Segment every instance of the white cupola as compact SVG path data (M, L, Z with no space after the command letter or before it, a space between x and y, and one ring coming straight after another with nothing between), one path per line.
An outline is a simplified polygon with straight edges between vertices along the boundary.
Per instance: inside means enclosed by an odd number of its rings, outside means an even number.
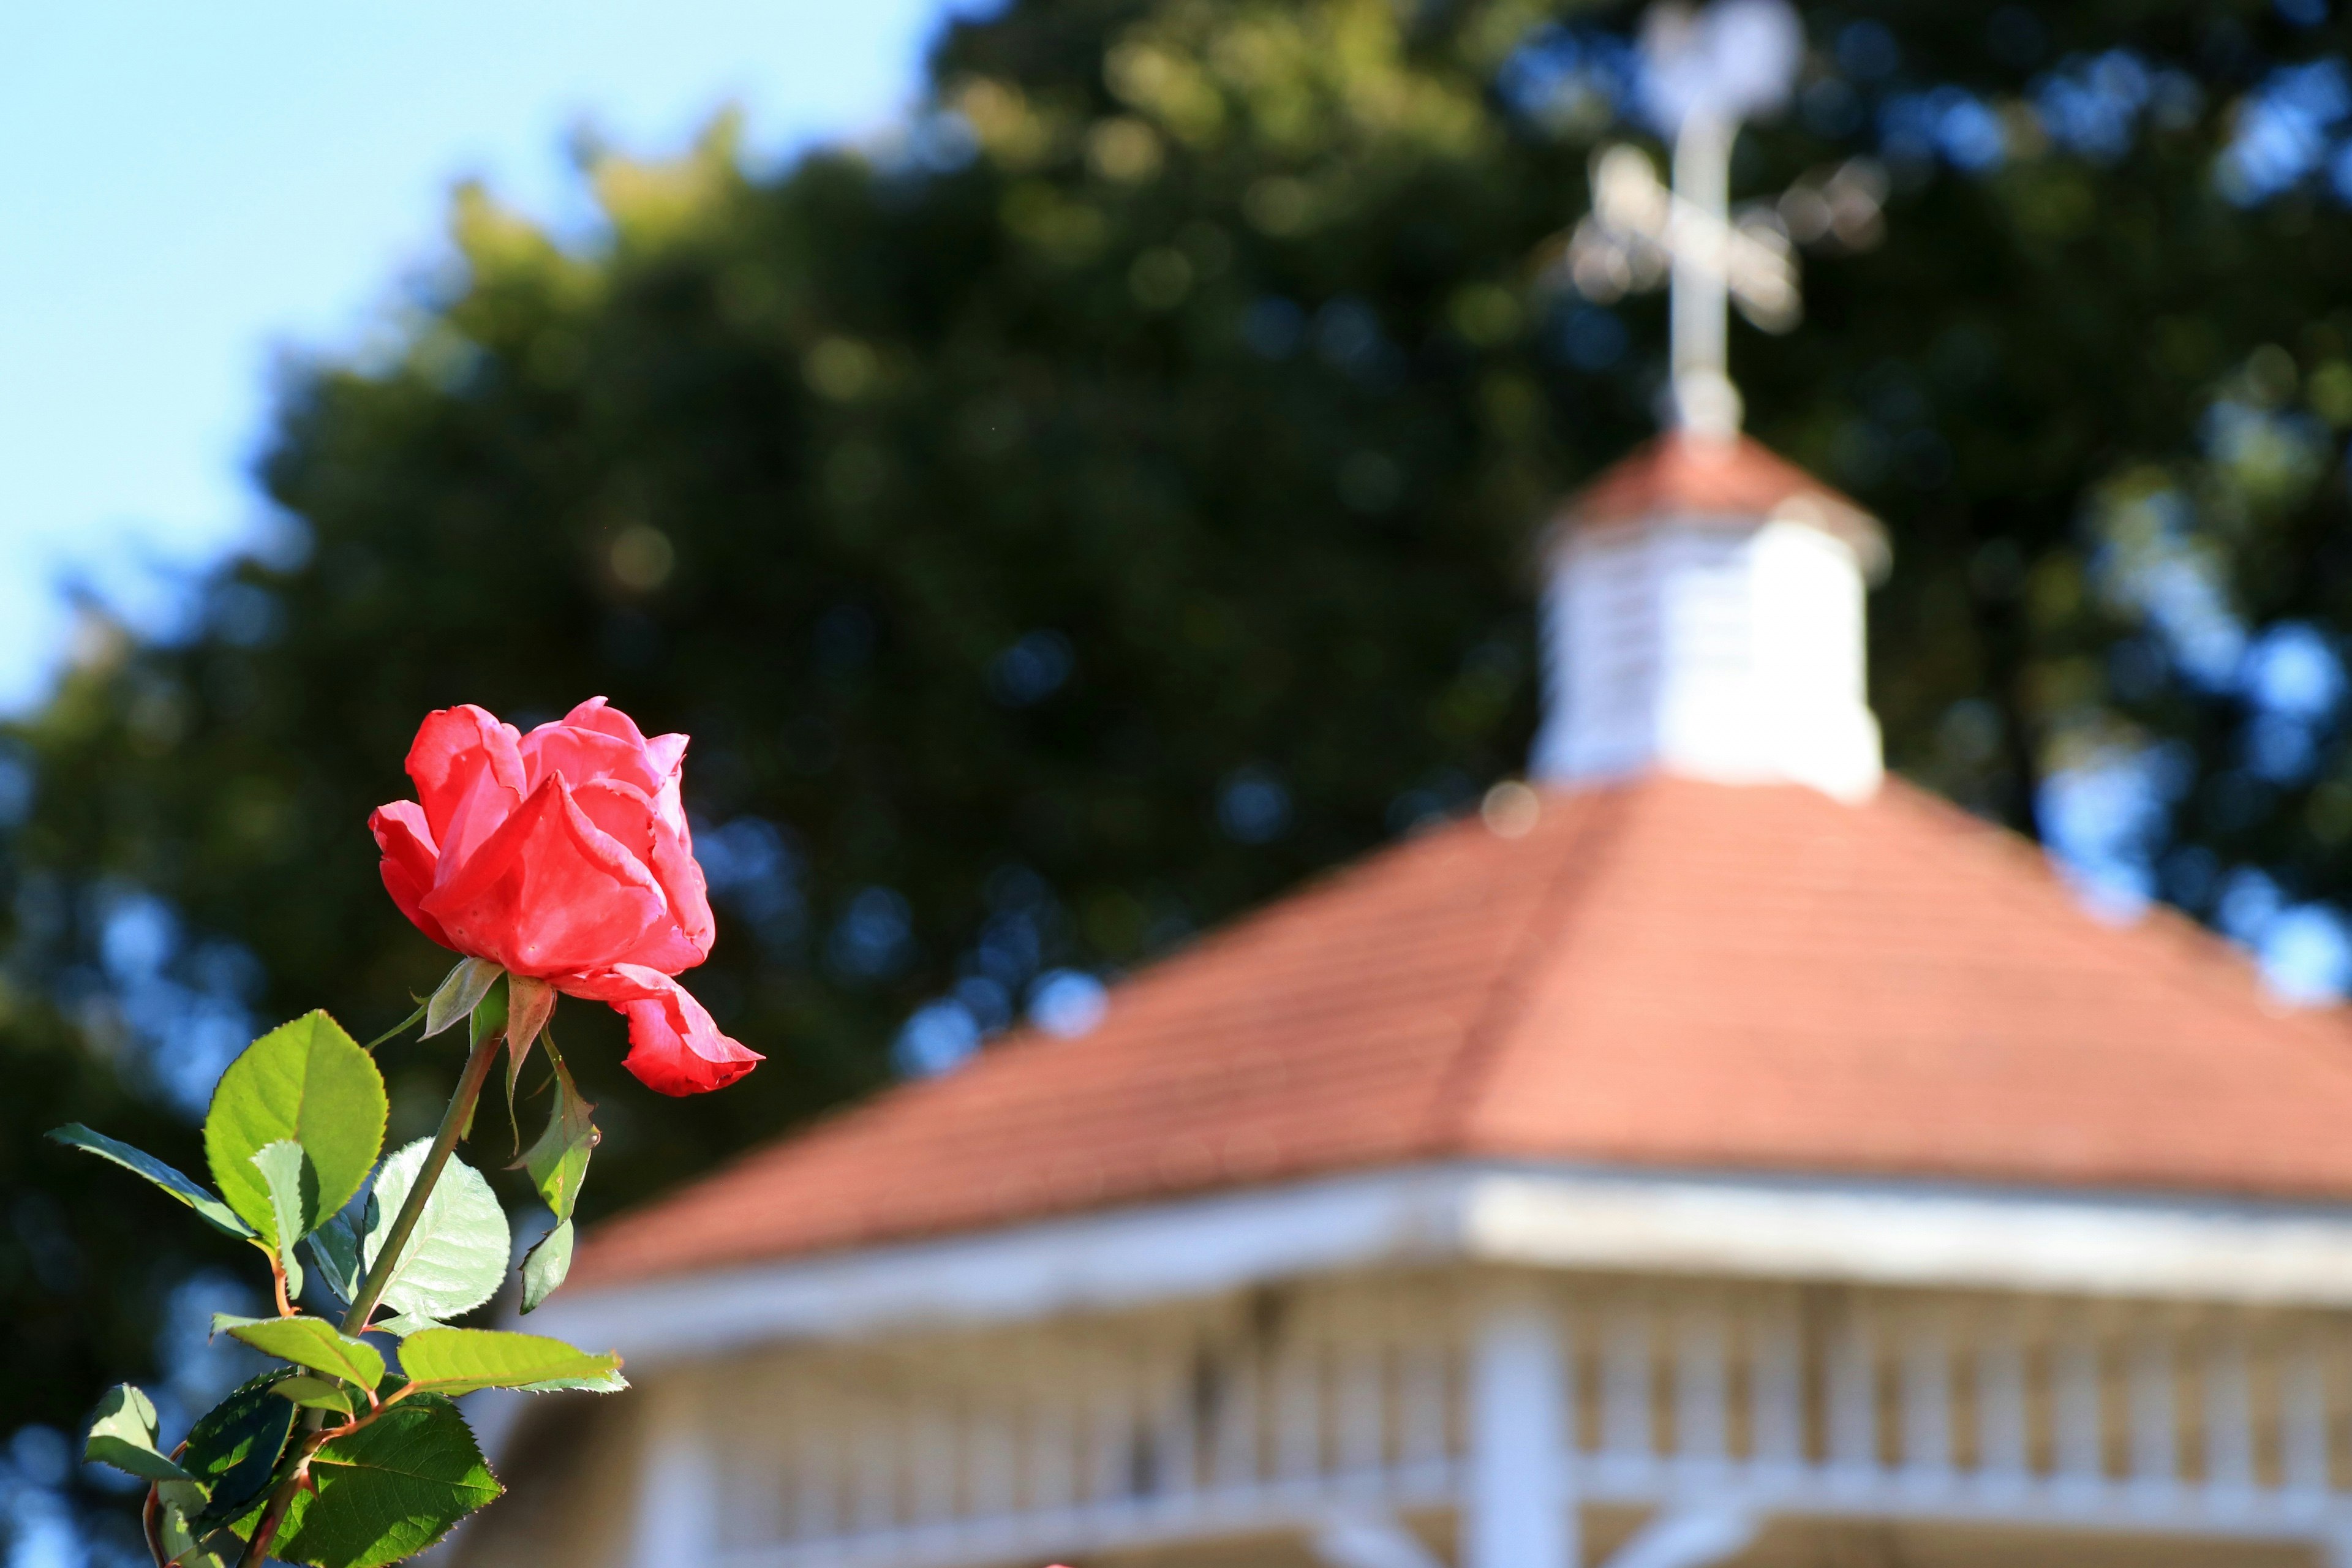
M1883 532L1857 506L1745 437L1672 431L1623 461L1566 506L1546 542L1543 626L1545 710L1530 767L1538 781L1567 784L1612 780L1654 770L1724 783L1801 783L1844 800L1868 797L1883 773L1879 731L1865 700L1864 585L1886 560Z

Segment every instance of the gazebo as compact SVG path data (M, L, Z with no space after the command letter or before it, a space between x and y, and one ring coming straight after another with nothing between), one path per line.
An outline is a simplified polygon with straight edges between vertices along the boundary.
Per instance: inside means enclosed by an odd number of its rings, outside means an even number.
M519 1401L496 1456L513 1490L452 1548L465 1568L984 1568L999 1564L1416 1568L2352 1563L2352 1034L2334 1013L2281 1008L2231 949L2160 910L2125 926L2086 913L2031 845L1886 778L1863 689L1864 581L1884 546L1861 510L1736 433L1685 426L1634 456L1566 509L1546 544L1549 708L1528 784L1499 786L1477 814L1395 844L1121 983L1090 1033L1010 1037L945 1077L907 1084L600 1229L534 1327L626 1353L635 1393Z

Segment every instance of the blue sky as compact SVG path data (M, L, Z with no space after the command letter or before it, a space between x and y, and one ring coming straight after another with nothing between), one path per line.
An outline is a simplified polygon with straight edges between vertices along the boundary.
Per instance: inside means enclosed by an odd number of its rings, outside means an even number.
M0 5L0 712L37 700L68 631L60 580L88 579L142 618L168 614L170 576L254 539L267 522L246 473L268 412L272 360L286 348L330 349L357 342L407 277L436 257L446 192L456 179L480 175L509 201L558 220L579 211L563 145L583 122L631 152L676 149L724 101L745 108L751 147L762 156L884 126L913 94L940 0L79 0L79 4Z

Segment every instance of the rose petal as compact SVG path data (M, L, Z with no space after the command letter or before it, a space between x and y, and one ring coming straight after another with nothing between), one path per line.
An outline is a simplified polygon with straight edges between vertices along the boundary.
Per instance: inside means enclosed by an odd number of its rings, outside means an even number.
M641 965L624 964L595 972L557 977L558 989L572 995L608 1003L627 1016L631 1048L623 1065L648 1087L671 1096L704 1092L725 1087L749 1072L762 1058L720 1032L701 1005L667 975Z
M650 868L668 900L670 925L677 934L678 945L665 949L660 956L633 956L631 962L642 963L672 973L698 965L706 960L715 942L715 921L708 895L707 881L682 826L675 829L667 823L657 819L654 827Z
M647 738L626 714L610 706L606 699L599 695L576 706L562 722L569 726L598 731L626 742L645 753L650 772L657 778L675 778L679 771L689 737L678 732Z
M647 868L583 814L561 774L542 784L481 847L421 902L423 910L439 921L457 950L491 960L518 973L541 977L607 966L631 952L666 914L666 900Z
M639 945L613 961L647 966L671 974L700 963L708 955L716 931L700 868L644 793L619 780L604 779L574 786L572 795L582 811L599 828L646 866L665 895L666 918L648 929Z
M440 923L419 907L433 885L438 856L423 807L412 801L397 801L380 807L371 815L369 826L383 855L380 870L384 886L400 910L423 933L441 946L455 948Z
M626 783L650 795L661 787L664 776L652 770L643 748L610 735L558 722L539 726L522 739L519 748L530 788L534 788L560 771L574 787L607 777Z
M682 771L683 759L690 739L684 733L673 732L649 738L646 742L646 754L650 767L675 784Z
M560 721L563 724L607 734L625 741L641 751L646 745L646 736L626 714L612 707L605 697L599 695L580 702Z
M406 770L415 784L431 840L438 848L445 866L439 876L445 879L500 826L525 797L525 773L518 749L518 732L478 707L470 704L433 712L422 723L407 757Z

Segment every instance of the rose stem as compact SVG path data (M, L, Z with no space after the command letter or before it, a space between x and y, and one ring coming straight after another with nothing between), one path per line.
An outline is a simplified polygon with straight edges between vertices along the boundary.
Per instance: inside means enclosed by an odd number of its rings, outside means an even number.
M343 1333L360 1334L388 1286L408 1240L464 1130L469 1125L478 1099L504 1041L504 1029L489 1030L473 1047L433 1142L373 1263L359 1286L341 1324Z
M464 1130L469 1125L477 1100L505 1040L504 1029L488 1031L473 1047L433 1142L374 1260L357 1289L341 1325L344 1334L359 1335L389 1284L403 1251ZM239 1568L260 1568L300 1483L305 1463L320 1442L326 1412L315 1409L307 1411L304 1433L298 1440L296 1461L276 1489L239 1563Z

